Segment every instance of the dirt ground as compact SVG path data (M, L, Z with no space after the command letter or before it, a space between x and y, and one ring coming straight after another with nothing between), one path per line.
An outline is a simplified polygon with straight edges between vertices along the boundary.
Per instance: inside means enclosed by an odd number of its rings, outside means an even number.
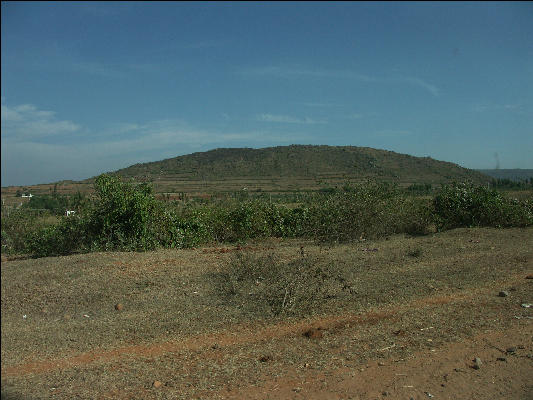
M103 253L31 260L2 258L2 399L439 399L533 399L533 305L533 237L533 229L461 229L422 237L397 236L382 240L326 248L295 241L273 241L258 243L242 248L212 247L190 250L165 250L149 253ZM235 252L276 253L287 259L297 257L302 247L319 262L336 262L352 272L350 293L327 301L322 308L308 315L279 317L256 315L224 301L214 292L209 272L223 270Z

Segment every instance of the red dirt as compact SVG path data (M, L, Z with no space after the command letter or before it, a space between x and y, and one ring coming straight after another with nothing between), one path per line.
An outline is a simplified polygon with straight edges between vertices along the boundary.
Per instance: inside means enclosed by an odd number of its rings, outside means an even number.
M504 331L479 335L469 340L415 353L409 360L402 360L391 358L380 362L374 361L359 369L340 369L326 372L289 370L282 378L263 380L261 387L253 386L220 393L220 398L231 399L378 399L382 398L401 399L485 399L533 399L533 388L531 384L533 377L532 360L525 355L533 352L531 340L533 333L532 325L515 328ZM515 355L505 354L504 348L517 344L522 344ZM473 369L473 360L477 357L481 358L483 364L479 370ZM503 356L505 361L497 360ZM503 347L499 350L494 347Z

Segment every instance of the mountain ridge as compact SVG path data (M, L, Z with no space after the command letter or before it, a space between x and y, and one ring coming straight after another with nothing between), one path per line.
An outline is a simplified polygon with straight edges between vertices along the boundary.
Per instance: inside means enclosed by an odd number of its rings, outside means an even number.
M482 183L491 179L478 171L465 168L450 162L435 160L429 157L419 157L368 147L313 145L292 145L261 148L219 148L203 152L198 152L157 161L137 164L112 172L123 177L151 179L164 177L166 178L212 180L240 177L255 178L275 177L282 178L311 177L315 178L333 176L357 179L376 179L381 180L443 183L452 181L470 180L477 183Z

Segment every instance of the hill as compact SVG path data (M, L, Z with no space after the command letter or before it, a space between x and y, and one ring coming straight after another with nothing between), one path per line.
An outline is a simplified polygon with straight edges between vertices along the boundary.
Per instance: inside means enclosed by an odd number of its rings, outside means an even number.
M175 157L160 161L138 164L112 172L123 177L152 182L156 193L187 193L202 194L211 192L238 191L242 190L276 192L308 190L316 190L326 187L341 186L347 182L356 182L371 179L396 183L403 186L427 183L436 184L468 180L481 184L492 179L479 171L464 168L456 164L437 160L427 157L416 157L395 152L364 147L338 146L291 145L258 149L248 148L222 148ZM74 194L78 191L85 193L92 191L94 177L79 182L67 181L23 187L2 188L2 198L12 198L18 203L19 199L14 197L18 189L37 194L47 194L56 190L62 194Z
M198 189L226 185L228 190L241 189L244 184L256 189L278 190L307 189L326 184L333 185L352 180L374 179L402 184L423 183L441 183L470 180L480 184L490 179L480 172L464 168L452 163L434 160L428 157L416 157L395 152L364 147L342 146L332 146L292 145L258 149L246 148L221 148L205 152L200 152L159 161L140 164L116 171L118 175L140 179L151 180L160 186L166 183L176 189L182 184L196 182Z
M533 169L480 169L478 171L484 174L497 179L508 179L514 181L523 181L530 178L533 178Z

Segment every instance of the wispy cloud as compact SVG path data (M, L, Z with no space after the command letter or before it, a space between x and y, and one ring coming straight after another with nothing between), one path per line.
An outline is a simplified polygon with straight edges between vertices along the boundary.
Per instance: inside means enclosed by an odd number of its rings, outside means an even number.
M146 63L122 64L119 65L94 62L72 62L70 65L66 63L64 68L68 68L77 73L115 79L123 79L132 76L138 76L138 74L152 73L162 70L156 64Z
M386 129L382 130L381 130L374 132L374 136L385 137L401 137L408 136L412 135L412 132L407 130Z
M22 141L32 139L40 139L52 136L71 134L79 131L81 127L77 124L68 120L60 120L55 117L55 112L51 111L39 110L36 106L29 104L18 105L12 107L2 104L1 107L1 131L2 139L8 139L12 141Z
M77 62L72 64L71 63L71 68L76 71L84 74L93 75L110 78L124 78L124 72L119 70L113 66L100 63L90 62Z
M307 107L326 108L330 108L343 107L343 105L342 104L323 102L299 102L301 103L296 103Z
M424 89L436 97L440 95L440 91L438 87L418 77L403 76L391 77L380 77L363 74L355 71L347 70L335 70L313 69L302 67L291 67L269 66L263 66L265 67L245 68L238 71L244 76L268 76L280 78L321 78L350 80L365 83L396 84L406 84Z
M284 123L297 124L324 124L328 122L324 120L316 120L308 117L300 118L295 117L286 115L279 115L264 113L265 114L260 114L256 116L256 120L264 122Z
M175 47L185 49L197 49L212 48L219 47L225 44L226 42L227 41L219 40L203 40L205 41L200 41L187 43L179 44Z
M376 112L353 112L349 114L344 117L348 119L355 120L379 116L380 114Z
M412 85L417 86L430 92L435 97L439 96L440 92L439 88L432 84L428 83L423 80L419 78L413 77L401 77L396 79L392 78L391 77L391 82L395 82L396 80L399 82L404 82Z
M515 112L519 113L523 112L523 106L520 104L477 104L473 106L473 110L477 112L496 111L504 111Z
M245 75L268 76L273 76L283 78L306 77L328 78L351 79L366 82L374 82L378 80L373 77L351 71L343 70L326 70L302 68L297 68L273 66L267 66L265 67L261 67L241 69L240 72Z

